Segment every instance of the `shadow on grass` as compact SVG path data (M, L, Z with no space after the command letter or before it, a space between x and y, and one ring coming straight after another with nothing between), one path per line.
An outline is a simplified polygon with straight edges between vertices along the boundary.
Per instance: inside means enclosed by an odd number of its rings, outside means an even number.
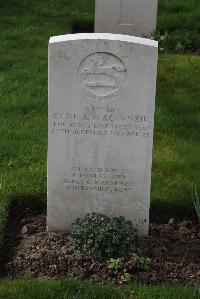
M186 220L191 220L196 223L198 223L198 221L196 213L194 208L192 204L189 206L187 200L185 204L180 205L180 203L174 202L163 202L159 201L161 202L153 202L151 203L150 212L150 222L164 223L168 222L170 218L174 218L179 221Z
M19 234L15 233L20 230L21 222L24 218L30 215L31 216L39 214L46 213L46 194L38 194L26 196L20 196L9 199L11 203L8 212L7 223L5 229L5 235L3 245L0 249L0 277L6 276L6 265L9 261L13 254L13 250L19 243Z
M45 193L41 193L39 194L33 194L24 196L22 195L14 197L11 198L11 204L9 214L12 213L16 213L16 217L19 214L27 214L29 211L31 214L43 212L46 210L46 200L47 194Z
M94 22L90 20L75 20L72 25L72 32L73 34L78 33L94 33Z

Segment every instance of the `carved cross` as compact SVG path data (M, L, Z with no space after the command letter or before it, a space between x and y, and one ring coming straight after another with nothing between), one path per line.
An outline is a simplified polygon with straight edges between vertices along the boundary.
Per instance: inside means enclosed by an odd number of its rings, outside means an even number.
M126 32L130 30L130 34L131 34L133 25L133 11L134 9L133 0L120 0L120 21L119 25L120 29L120 33L124 34L124 30Z

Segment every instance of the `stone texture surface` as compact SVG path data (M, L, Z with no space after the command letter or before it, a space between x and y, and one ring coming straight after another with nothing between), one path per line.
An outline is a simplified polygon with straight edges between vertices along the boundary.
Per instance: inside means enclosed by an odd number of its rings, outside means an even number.
M158 0L96 0L95 26L95 32L103 32L124 34L138 36L143 37L147 37L151 36L156 29L157 13Z
M48 230L54 231L70 230L71 224L76 219L94 211L111 216L124 216L133 222L141 235L147 234L149 223L149 213L153 133L157 64L157 42L151 40L122 35L108 34L77 34L54 37L50 39L49 48L49 115L48 158Z

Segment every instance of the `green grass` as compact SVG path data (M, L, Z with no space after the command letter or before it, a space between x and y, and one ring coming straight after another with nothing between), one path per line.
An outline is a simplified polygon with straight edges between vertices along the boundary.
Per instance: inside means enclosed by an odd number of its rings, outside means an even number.
M0 281L0 298L11 299L75 299L149 299L196 299L200 298L200 294L198 288L186 287L181 286L179 287L164 285L159 286L161 287L153 286L135 285L123 287L117 287L109 285L92 284L87 282L83 282L76 280L69 279L67 280L5 280Z
M189 208L192 203L194 195L194 185L199 186L199 167L200 163L199 150L200 111L199 94L199 90L200 86L198 80L200 73L200 57L194 56L162 55L159 60L156 106L154 143L153 163L152 186L152 202L163 202L172 203L179 207Z
M181 53L191 51L200 51L200 4L199 0L159 0L158 19L157 34L156 36L159 40L161 35L163 37L160 41L160 47L169 50L177 51Z

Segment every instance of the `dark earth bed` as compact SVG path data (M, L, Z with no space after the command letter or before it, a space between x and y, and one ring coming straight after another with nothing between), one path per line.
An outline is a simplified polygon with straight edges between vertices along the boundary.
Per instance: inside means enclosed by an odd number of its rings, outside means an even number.
M106 262L99 263L95 261L89 256L82 254L74 248L72 240L68 233L54 233L46 231L46 215L31 215L25 217L20 221L16 218L7 230L7 252L3 252L4 260L4 268L1 269L1 276L46 278L51 277L74 277L85 278L95 282L103 282L120 283L120 278L123 272L118 271L114 274L113 269L108 269ZM129 273L133 274L133 279L135 282L148 283L157 283L166 282L193 285L200 285L200 225L195 224L188 220L179 222L174 219L170 219L166 224L151 223L147 247L139 248L137 254L147 256L152 259L152 266L150 271L136 271L127 266Z

